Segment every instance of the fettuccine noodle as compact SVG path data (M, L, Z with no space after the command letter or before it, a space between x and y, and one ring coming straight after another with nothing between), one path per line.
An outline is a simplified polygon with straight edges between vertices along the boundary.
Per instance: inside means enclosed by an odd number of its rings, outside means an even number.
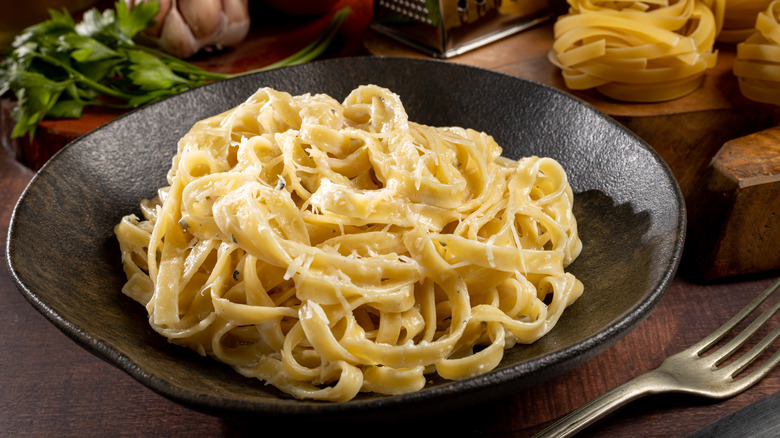
M577 257L582 247L572 209L573 193L561 164L549 158L529 157L515 161L501 156L502 150L490 135L457 127L431 127L409 121L398 95L379 86L362 86L352 91L342 104L327 95L292 95L264 87L236 108L197 123L180 141L165 186L154 199L141 201L142 219L129 214L115 227L128 280L122 291L146 307L152 328L173 342L227 363L243 375L258 378L297 398L345 402L362 392L401 394L423 389L429 372L446 379L461 379L485 373L497 367L506 349L518 343L532 343L550 331L561 315L583 292L583 283L563 269Z
M753 34L743 42L737 45L737 54L733 64L733 73L738 78L740 90L745 97L758 102L780 105L780 1L774 1L761 13L756 17Z

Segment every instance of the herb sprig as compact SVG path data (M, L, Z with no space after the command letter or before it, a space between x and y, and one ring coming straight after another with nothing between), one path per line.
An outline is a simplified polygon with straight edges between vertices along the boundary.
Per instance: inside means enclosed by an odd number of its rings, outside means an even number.
M15 38L9 53L0 64L0 96L12 92L18 102L11 115L16 121L11 137L28 136L32 138L39 122L46 118L80 118L86 106L101 106L127 109L134 108L198 87L210 82L310 61L318 57L330 46L350 12L348 6L338 11L322 35L302 50L278 62L259 69L237 74L224 74L207 71L193 64L155 49L135 43L133 39L139 32L153 25L158 9L158 2L143 2L131 10L120 0L111 8L101 12L94 8L86 12L78 24L67 11L49 11L50 19L27 28Z

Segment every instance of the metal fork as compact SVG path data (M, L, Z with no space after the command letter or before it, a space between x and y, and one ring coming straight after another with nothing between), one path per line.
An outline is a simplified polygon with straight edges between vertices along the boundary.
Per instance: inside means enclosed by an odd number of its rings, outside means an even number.
M748 327L722 346L705 355L714 346L752 313L780 287L780 279L778 279L721 327L691 347L667 358L658 368L637 377L605 393L570 413L533 437L570 437L626 404L647 395L671 392L683 393L716 399L723 399L735 396L755 384L780 363L780 350L776 351L772 356L745 375L739 375L780 337L780 324L744 354L725 365L723 364L780 309L780 298L751 323Z

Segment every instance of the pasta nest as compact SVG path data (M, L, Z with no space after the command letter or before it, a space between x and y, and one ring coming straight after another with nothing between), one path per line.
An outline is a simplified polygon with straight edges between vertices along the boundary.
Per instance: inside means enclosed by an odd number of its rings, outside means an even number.
M368 84L352 91L341 104L324 94L297 96L263 87L236 108L196 123L180 141L165 185L154 198L140 201L141 216L127 214L115 228L128 281L122 291L145 307L152 327L171 341L228 364L245 376L258 378L295 397L342 402L365 392L400 394L423 389L428 374L436 372L442 379L464 379L497 368L506 349L518 343L531 343L550 331L566 308L583 293L583 284L564 269L578 256L582 248L573 211L573 193L561 164L549 158L529 157L515 161L501 156L502 149L488 134L458 127L431 127L409 121L399 96L384 88Z
M752 35L737 45L737 54L733 64L733 73L737 77L740 90L745 97L758 102L780 105L780 1L774 1L762 12L758 14Z
M730 44L736 44L745 40L755 32L755 23L758 14L766 10L772 0L729 0L724 2L724 12L723 27L717 38L718 42Z
M706 71L715 66L718 52L714 50L715 39L722 25L724 0L705 2L695 0L606 1L594 0L569 0L569 13L559 17L554 26L554 42L548 56L551 62L561 69L566 86L574 90L597 89L601 94L620 101L639 102L658 102L679 98L692 92L700 86Z

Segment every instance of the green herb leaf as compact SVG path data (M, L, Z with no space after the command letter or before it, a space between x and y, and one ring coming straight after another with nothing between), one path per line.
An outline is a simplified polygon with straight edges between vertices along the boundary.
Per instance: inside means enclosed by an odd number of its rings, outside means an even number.
M133 44L132 40L123 34L117 23L114 10L108 9L104 10L102 14L96 9L91 9L84 13L82 21L75 25L75 29L78 34L87 37L93 38L106 44Z
M80 118L87 103L83 101L74 99L70 99L66 100L60 100L55 103L47 113L47 117L54 118Z
M159 7L157 2L143 2L136 5L130 11L128 6L123 1L116 1L115 6L118 25L122 33L129 38L133 38L141 31L156 24L154 19L158 12Z
M79 62L84 62L102 60L119 56L116 51L111 49L97 40L74 33L70 33L60 37L63 44L71 50L70 56L75 60Z
M37 125L54 105L67 84L51 80L39 73L16 70L12 75L10 79L11 86L19 89L16 93L17 105L11 114L17 122L12 132L12 136L20 136L28 132L32 135Z
M116 76L118 73L116 70L117 62L115 58L110 58L94 61L90 61L77 63L76 67L83 75L91 80L98 82L105 81L112 77Z
M170 88L176 84L183 84L187 82L185 79L177 75L162 61L158 58L146 52L132 50L128 50L127 55L130 62L128 77L142 90L153 90Z

